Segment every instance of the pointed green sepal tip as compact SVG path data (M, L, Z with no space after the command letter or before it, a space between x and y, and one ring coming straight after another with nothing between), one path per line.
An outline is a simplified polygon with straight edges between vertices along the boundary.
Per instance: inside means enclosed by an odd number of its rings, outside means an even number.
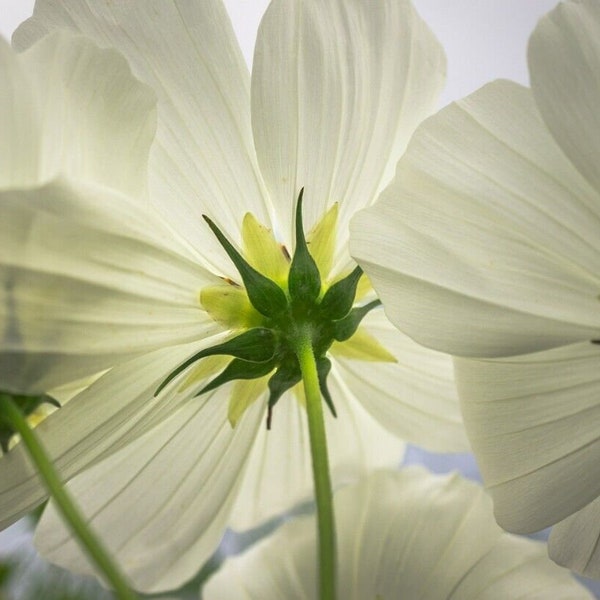
M271 378L269 379L268 384L270 394L268 401L268 411L266 424L267 430L271 430L272 414L273 408L277 402L285 392L301 381L302 377L300 369L296 359L294 357L289 360L284 361Z
M202 350L192 356L174 370L168 376L159 386L154 394L155 397L178 375L194 363L203 358L216 355L229 355L242 360L257 363L262 363L272 360L276 351L277 341L276 335L272 330L265 328L253 328L223 343Z
M320 312L323 318L334 321L344 318L350 311L354 302L357 286L363 271L358 265L354 270L348 275L330 287L325 294L320 304Z
M262 377L271 372L276 366L275 361L270 361L263 363L250 362L239 359L233 359L227 366L218 376L213 379L196 394L196 397L213 390L228 382L241 379L254 379Z
M330 411L335 418L337 418L337 413L327 385L327 378L331 369L331 362L327 357L323 357L317 360L317 369L320 391Z
M363 306L356 307L349 312L347 316L342 319L335 322L333 328L335 341L344 342L354 335L364 317L373 309L381 305L381 301L376 299Z
M203 217L225 250L240 274L250 301L256 310L266 317L271 318L276 317L286 310L288 303L285 293L275 282L263 275L251 266L234 247L210 218L203 214Z
M308 305L313 304L320 294L321 286L321 280L318 266L309 251L305 237L303 227L302 209L304 188L300 192L296 206L295 241L295 249L289 272L288 287L292 300L297 304Z

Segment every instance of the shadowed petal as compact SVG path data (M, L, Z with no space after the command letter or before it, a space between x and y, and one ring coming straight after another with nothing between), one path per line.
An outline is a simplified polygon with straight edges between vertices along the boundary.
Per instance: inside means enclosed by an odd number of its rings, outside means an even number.
M458 356L498 356L524 353L600 337L600 272L598 258L600 251L600 205L597 194L577 172L554 143L536 109L529 91L515 84L497 81L436 114L420 127L401 161L395 178L375 206L360 213L353 222L351 252L364 268L393 323L420 343Z
M496 518L501 526L511 531L526 533L538 530L558 522L580 509L600 495L600 372L598 368L600 357L600 345L584 343L538 353L495 360L455 359L455 369L466 428L485 483L493 498Z
M600 116L598 109L600 102L600 4L594 0L564 2L540 20L530 39L528 55L532 90L544 120L560 147L592 185L600 192L600 175L598 169L600 162Z
M74 479L68 487L92 525L113 555L130 577L135 587L146 592L158 592L178 587L193 576L216 549L223 535L250 447L263 412L252 406L234 431L227 421L227 392L222 390L213 395L190 401L161 424L123 450ZM76 572L93 573L93 569L65 528L54 506L50 504L44 513L36 531L36 546L48 560Z
M504 600L508 598L565 600L590 599L591 595L564 570L547 560L544 544L505 534L494 522L491 511L491 502L480 487L457 476L434 477L419 469L406 469L400 473L378 472L356 485L341 489L334 497L337 520L338 575L339 597L350 600L406 598L421 598L430 600ZM306 517L285 524L270 537L257 544L241 556L229 558L221 569L204 587L203 596L206 600L223 600L242 598L250 600L309 600L317 598L316 524L314 517Z

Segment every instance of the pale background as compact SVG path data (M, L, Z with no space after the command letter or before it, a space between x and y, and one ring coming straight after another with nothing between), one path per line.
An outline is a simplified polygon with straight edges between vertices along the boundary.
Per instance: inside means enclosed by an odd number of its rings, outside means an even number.
M470 93L489 81L498 78L508 78L524 84L528 83L526 52L528 38L539 17L556 5L558 0L413 0L417 9L433 30L444 47L448 58L448 72L447 85L441 100L440 106ZM224 0L229 12L244 54L250 66L257 27L269 0ZM410 448L407 462L423 462L436 472L458 468L470 477L477 477L476 467L470 456L446 457L427 454L415 448ZM8 39L18 24L30 15L33 7L33 0L0 0L0 35ZM0 556L29 539L29 534L19 525L0 535ZM600 599L600 583L593 588Z

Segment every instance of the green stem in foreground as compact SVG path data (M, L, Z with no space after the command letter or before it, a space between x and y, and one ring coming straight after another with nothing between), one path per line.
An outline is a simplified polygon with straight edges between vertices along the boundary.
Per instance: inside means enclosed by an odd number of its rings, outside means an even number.
M130 588L124 576L105 549L91 531L64 487L46 452L19 409L9 395L0 393L0 418L5 420L20 434L22 442L28 450L31 459L63 517L85 551L112 586L117 597L121 600L136 600L137 596Z
M296 345L297 356L303 378L307 409L317 512L319 547L319 586L320 600L336 600L336 568L335 527L329 464L323 411L317 367L309 331L304 333Z

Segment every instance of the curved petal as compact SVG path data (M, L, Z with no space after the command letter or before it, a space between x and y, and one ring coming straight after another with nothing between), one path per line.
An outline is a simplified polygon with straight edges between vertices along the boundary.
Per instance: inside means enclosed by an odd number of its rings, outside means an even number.
M548 550L550 557L559 564L587 577L600 579L600 497L585 507L554 526L549 537Z
M339 597L350 600L362 600L366 598L426 598L430 600L502 600L515 597L526 599L549 597L556 599L588 599L592 596L565 571L548 561L543 544L504 534L493 521L490 502L480 487L457 476L435 477L420 469L406 469L400 473L379 472L355 485L339 491L334 498L337 520L337 532ZM306 517L285 524L276 532L241 556L228 559L220 571L204 586L203 597L207 600L242 598L268 600L281 598L303 600L317 598L317 578L315 554L316 526L314 517Z
M497 356L526 353L600 336L600 265L600 203L597 195L559 150L538 114L528 89L503 81L490 84L426 121L416 133L400 164L395 178L375 206L357 215L352 226L351 252L367 273L393 323L420 343L455 355L472 356Z
M164 349L132 360L111 370L39 424L35 430L62 477L67 480L96 462L116 451L160 423L178 407L192 397L196 390L191 388L179 390L174 384L155 398L155 392L168 373L199 349L197 344ZM9 453L0 457L0 529L6 526L33 508L46 498L46 491L21 444L17 444Z
M305 409L293 394L286 394L277 404L274 410L271 430L260 429L250 455L249 462L238 499L233 510L230 525L238 531L254 527L303 501L314 498L314 489L307 418ZM333 418L325 406L327 441L332 480L335 486L353 481L374 468L396 466L401 462L404 450L404 443L389 433L370 417L353 397L349 395L340 377L332 372L329 379L329 389L339 417Z
M452 358L448 355L435 352L417 344L402 334L390 323L381 310L371 311L361 325L397 358L397 363L367 362L349 360L337 355L335 359L339 374L350 392L382 426L399 438L437 452L462 452L470 450L462 420L453 372Z
M135 354L204 337L216 331L217 326L200 307L198 293L201 287L216 280L182 254L164 245L165 230L161 221L149 212L140 212L126 197L101 187L55 181L43 187L0 192L2 254L0 258L0 321L2 340L0 359L0 376L3 388L18 391L44 391L82 376L95 373ZM176 239L167 239L165 243L176 248Z
M75 478L68 486L92 526L131 579L135 588L150 593L176 588L192 577L216 549L223 535L250 447L261 419L262 410L251 407L234 431L227 421L227 389L211 396L193 399L164 422L119 452ZM95 573L93 568L65 527L52 502L44 513L36 531L36 546L48 560L76 572Z
M600 373L598 369L600 345L584 343L529 355L493 360L455 359L455 370L466 428L485 483L493 498L496 517L501 526L511 531L528 533L554 524L580 509L600 495Z
M251 210L262 223L269 222L254 152L250 122L249 77L226 12L220 0L189 2L182 0L131 0L127 2L97 2L93 0L74 0L67 3L57 0L41 0L36 3L33 17L20 26L13 36L13 43L19 48L26 47L49 31L56 29L70 29L81 33L102 47L115 47L129 60L134 75L150 86L158 96L158 131L150 155L150 200L171 226L188 240L221 271L230 275L232 270L220 247L207 230L200 226L202 213L210 215L231 235L239 236L242 214Z
M259 161L279 218L279 228L286 244L292 240L294 205L300 189L304 187L306 229L310 228L333 202L340 201L340 245L345 255L349 217L358 209L372 203L383 182L391 178L395 164L417 124L432 111L445 77L445 58L438 42L407 0L378 2L376 6L357 0L304 1L278 0L270 3L259 28L252 73L252 124Z
M29 184L48 181L60 175L77 180L91 181L133 195L141 195L146 188L148 155L155 132L156 122L155 97L152 91L133 77L127 63L120 54L112 50L101 50L87 40L64 33L58 33L47 37L19 56L22 67L30 81L41 132L33 161L39 163L37 179Z
M593 0L561 3L541 20L530 38L528 57L532 90L541 113L547 125L560 147L592 185L600 192L600 175L598 171L600 160L600 116L597 109L600 102L600 80L598 76L600 69L600 5Z

